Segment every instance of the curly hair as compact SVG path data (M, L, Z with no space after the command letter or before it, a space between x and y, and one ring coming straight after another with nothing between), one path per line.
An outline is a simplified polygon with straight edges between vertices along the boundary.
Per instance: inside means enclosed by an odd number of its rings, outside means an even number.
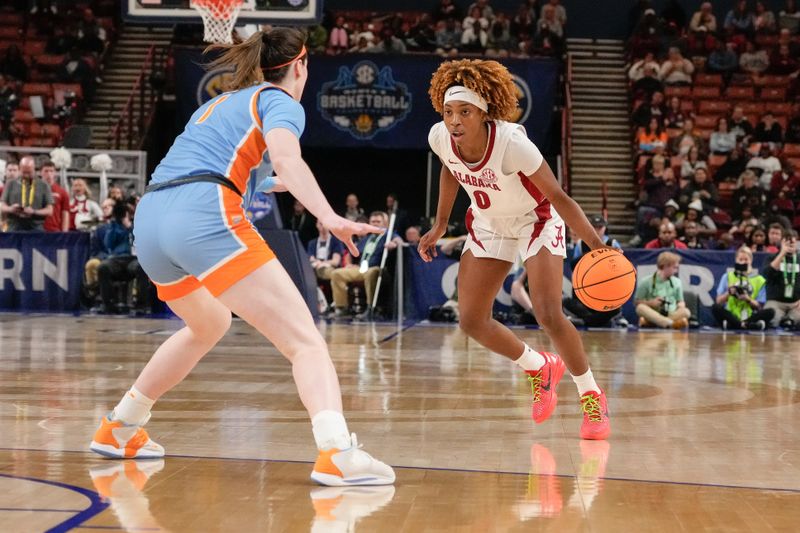
M487 113L490 120L511 120L517 109L517 89L507 68L496 61L490 60L475 60L465 59L442 63L432 77L429 93L433 107L438 114L442 114L443 108L444 95L447 89L455 85L462 85L475 92L487 101L488 107Z

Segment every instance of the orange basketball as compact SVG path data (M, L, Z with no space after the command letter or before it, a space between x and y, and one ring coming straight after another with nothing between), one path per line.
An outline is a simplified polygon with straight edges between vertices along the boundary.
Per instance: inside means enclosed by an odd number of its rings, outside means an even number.
M632 295L636 286L636 270L629 260L619 251L608 248L601 248L584 254L575 267L572 277L572 284L578 299L588 307L597 311L610 311L620 308Z

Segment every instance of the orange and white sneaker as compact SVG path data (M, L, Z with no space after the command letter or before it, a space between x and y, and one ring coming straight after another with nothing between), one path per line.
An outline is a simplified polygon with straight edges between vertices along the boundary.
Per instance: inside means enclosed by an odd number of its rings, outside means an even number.
M606 396L604 392L589 391L580 397L581 407L584 415L580 433L581 439L594 440L603 440L608 438L610 434L610 423Z
M564 362L558 355L547 352L541 352L545 359L545 363L539 370L533 371L526 371L531 388L533 397L532 410L532 418L537 424L543 422L550 417L557 404L556 386L563 375L566 368Z
M320 451L310 478L320 484L328 486L388 485L395 482L395 473L389 465L375 459L358 445L356 434L352 433L351 438L351 447L341 450L334 448L328 450Z
M148 434L141 426L127 425L117 420L110 420L108 415L101 418L101 424L95 434L90 446L90 450L106 457L118 459L154 459L163 457L165 453L164 448L150 439Z

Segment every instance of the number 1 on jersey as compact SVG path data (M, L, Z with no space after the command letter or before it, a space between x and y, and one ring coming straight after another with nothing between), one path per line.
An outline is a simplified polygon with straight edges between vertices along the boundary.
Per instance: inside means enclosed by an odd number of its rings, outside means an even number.
M474 190L473 195L477 206L481 209L487 209L491 206L491 202L489 197L487 193L481 190Z

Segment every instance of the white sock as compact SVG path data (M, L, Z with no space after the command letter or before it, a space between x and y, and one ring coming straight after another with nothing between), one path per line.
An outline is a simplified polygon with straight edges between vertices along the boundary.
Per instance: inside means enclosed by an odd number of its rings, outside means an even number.
M517 359L514 362L524 370L528 371L528 370L532 371L539 370L546 363L544 356L531 348L526 344L524 344L524 350L521 356Z
M351 447L351 440L346 421L342 413L331 410L324 410L317 413L312 419L312 429L317 446L319 450L327 450L333 448L341 450Z
M112 419L121 421L126 424L131 425L144 425L150 417L150 411L156 400L150 399L133 386L128 392L126 392L122 399L112 412Z
M591 369L588 369L585 373L579 376L572 375L572 378L577 387L580 397L589 391L594 391L600 394L600 389L594 379Z

